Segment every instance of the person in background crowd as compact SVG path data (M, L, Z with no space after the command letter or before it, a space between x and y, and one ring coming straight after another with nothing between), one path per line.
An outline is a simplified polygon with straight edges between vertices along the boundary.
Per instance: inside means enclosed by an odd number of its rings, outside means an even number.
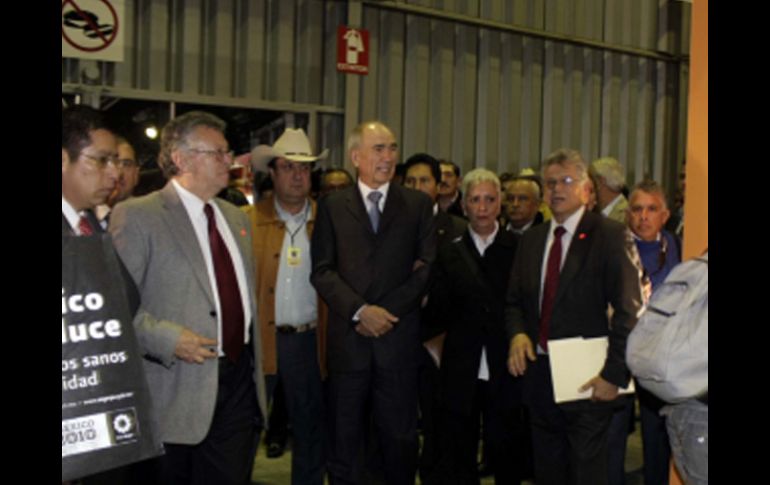
M459 217L466 218L462 208L462 194L459 189L462 181L460 167L456 164L448 160L439 160L441 172L441 180L439 186L439 196L438 201L440 210L444 211Z
M131 144L123 137L117 136L119 173L116 185L104 204L100 204L96 209L96 214L102 225L106 230L108 223L110 209L118 203L132 196L134 190L138 184L139 180L139 165L136 159L135 151Z
M268 389L281 382L293 435L291 484L323 485L325 465L324 448L324 414L322 380L326 313L311 282L310 237L315 223L316 205L310 198L310 176L315 162L326 155L326 151L317 156L312 154L309 140L302 129L287 128L273 146L261 145L252 151L251 162L255 171L267 171L274 183L274 195L244 209L251 223L254 255L258 270L256 293L263 347L263 367L268 379Z
M338 191L353 185L354 183L353 177L343 168L330 168L323 171L321 175L319 197L321 197L332 192Z
M330 484L358 484L363 473L360 456L369 419L364 413L367 401L371 400L372 416L376 427L387 482L392 485L413 484L417 467L418 370L421 352L419 314L436 248L432 202L427 195L392 183L398 156L398 146L393 132L379 121L363 122L353 130L348 139L348 153L359 174L356 185L321 198L312 239L313 269L311 281L330 309L327 349L330 443L328 469Z
M484 408L484 426L487 430L484 443L495 477L495 484L519 484L524 471L527 446L519 379L513 377L505 370L508 349L504 323L505 296L518 238L516 234L503 230L497 220L501 209L501 189L497 175L481 167L470 172L463 179L463 205L469 221L466 233L440 248L436 268L436 283L430 294L429 303L436 317L432 323L447 332L441 355L441 424L439 433L442 438L441 477L437 484L478 484L477 461L480 417Z
M505 229L516 233L520 235L533 226L542 223L543 217L539 210L540 205L542 201L542 195L541 186L536 178L528 177L516 177L504 183L504 203L507 223Z
M589 171L587 185L589 192L589 197L586 206L587 211L591 212L600 213L598 205L597 190L598 183L596 181L594 176Z
M510 342L508 366L513 376L524 376L524 400L529 409L532 428L536 482L540 485L601 485L607 483L607 434L619 388L629 386L630 375L625 363L626 338L637 320L642 303L639 271L635 263L635 248L626 227L612 220L587 212L585 206L588 200L586 163L576 150L559 149L543 162L545 197L553 215L551 222L531 229L521 237L514 262L506 303L506 325ZM589 337L607 336L609 341L606 363L596 376L581 386L580 392L591 391L591 399L557 404L554 399L549 356L548 340L583 336ZM610 319L606 310L610 304L615 309Z
M617 159L610 157L603 157L592 162L589 170L596 184L596 190L598 205L603 215L604 215L615 221L625 224L625 217L628 206L628 202L623 192L626 182L626 177L624 168Z
M423 437L419 468L420 479L423 484L438 483L437 468L439 453L437 408L438 402L439 369L428 349L435 343L427 342L436 337L435 345L440 343L442 338L427 331L431 324L432 317L425 308L421 313L421 340L425 342L420 365L419 384L420 422ZM439 162L427 153L418 153L410 157L405 164L406 169L405 186L426 193L434 202L433 211L435 222L438 248L459 236L464 232L467 224L465 220L438 209L438 187L441 176Z
M652 293L663 282L669 273L680 261L674 237L663 229L670 215L667 205L664 191L654 180L643 180L631 190L627 212L627 223L633 235L646 278L651 284ZM643 469L645 485L667 485L669 476L669 464L671 453L665 419L660 412L665 403L638 384L635 389L639 404L644 463ZM633 397L625 407L614 414L610 430L610 455L609 460L610 484L624 485L625 481L624 467L628 424L633 415Z
M214 196L228 185L232 153L224 136L225 122L210 113L192 111L171 120L162 131L159 165L170 180L162 190L118 204L113 210L109 226L118 252L139 288L141 305L134 322L162 441L167 452L157 460L157 480L165 484L190 483L244 484L249 482L266 408L266 394L262 364L260 333L253 324L257 315L252 237L248 217L234 206Z

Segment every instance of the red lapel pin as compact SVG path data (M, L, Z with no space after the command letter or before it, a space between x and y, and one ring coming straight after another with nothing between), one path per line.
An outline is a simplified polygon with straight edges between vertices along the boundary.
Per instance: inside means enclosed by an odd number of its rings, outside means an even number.
M578 236L579 239L582 240L586 239L587 235L584 233L580 233Z

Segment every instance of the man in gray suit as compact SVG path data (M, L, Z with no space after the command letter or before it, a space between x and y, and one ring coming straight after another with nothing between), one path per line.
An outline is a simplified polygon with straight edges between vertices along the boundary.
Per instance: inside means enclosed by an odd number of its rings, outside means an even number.
M163 130L159 164L170 182L162 189L143 197L128 200L114 207L110 228L118 252L138 286L141 294L141 305L134 321L140 345L145 355L145 368L166 452L159 462L159 478L162 483L248 483L265 410L265 391L261 360L260 332L256 331L255 268L251 248L251 235L248 217L233 205L213 197L228 184L229 169L233 159L224 135L225 123L215 116L202 112L190 112L169 122Z

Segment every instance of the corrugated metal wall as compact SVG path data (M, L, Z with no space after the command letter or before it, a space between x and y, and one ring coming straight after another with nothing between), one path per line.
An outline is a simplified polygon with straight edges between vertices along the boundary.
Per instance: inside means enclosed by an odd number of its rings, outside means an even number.
M369 76L361 79L360 119L380 117L400 134L404 156L422 150L457 162L466 171L479 165L501 172L537 166L554 149L567 146L579 149L588 160L613 154L627 166L630 184L648 174L672 187L677 165L684 153L684 128L681 115L686 97L686 80L675 56L687 51L689 5L662 0L418 0L407 2L365 2L362 25L371 31L373 59ZM560 40L551 40L513 31L519 27L662 54L658 55L631 54ZM404 5L439 9L469 19L435 18Z
M465 170L481 165L501 172L536 166L553 149L564 146L579 148L587 159L613 154L628 166L630 183L648 173L671 187L683 154L686 102L686 64L673 57L619 52L608 47L619 46L676 55L688 53L690 5L672 0L421 0L392 2L364 1L360 24L371 31L370 75L366 76L344 75L336 72L336 28L348 23L348 2L323 0L126 0L126 62L97 64L101 73L95 87L116 95L309 112L316 146L330 146L335 165L344 160L344 122L346 82L359 83L360 95L353 122L376 117L391 125L401 141L403 158L419 150L456 161ZM81 90L81 71L87 62L62 58L63 90ZM542 38L541 32L601 42L596 46L561 38ZM422 7L432 10L405 11Z

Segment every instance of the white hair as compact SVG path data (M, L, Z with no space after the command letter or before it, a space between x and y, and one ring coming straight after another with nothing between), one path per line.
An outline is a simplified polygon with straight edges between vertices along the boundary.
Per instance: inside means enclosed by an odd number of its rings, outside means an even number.
M499 195L501 192L501 184L499 179L495 173L489 170L482 168L476 168L465 175L462 182L462 190L464 197L468 196L470 189L483 182L492 182L496 188Z
M625 169L621 163L616 159L612 157L602 157L592 162L590 168L592 173L603 178L606 184L612 191L619 192L626 184L626 176Z

